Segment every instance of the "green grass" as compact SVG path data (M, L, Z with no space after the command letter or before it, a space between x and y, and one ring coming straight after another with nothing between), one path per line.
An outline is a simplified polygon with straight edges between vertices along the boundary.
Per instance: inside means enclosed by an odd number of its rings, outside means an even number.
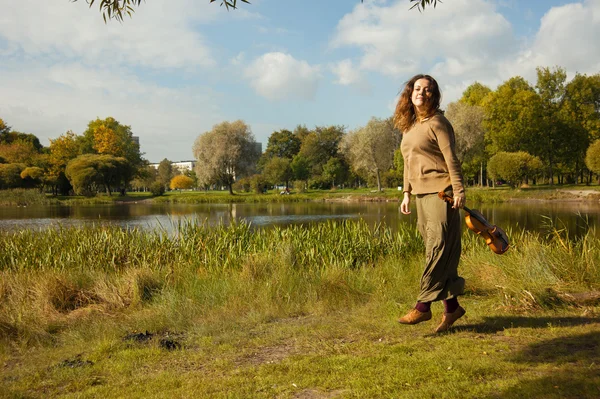
M371 229L363 222L327 223L323 225L255 230L245 223L214 228L183 222L173 232L98 227L0 233L0 397L271 397L518 398L597 398L600 394L600 323L598 302L578 302L576 293L597 293L600 288L600 240L593 233L573 240L557 229L544 236L522 231L510 233L512 248L504 255L494 255L476 235L465 230L461 273L467 280L467 293L461 301L468 313L450 333L436 335L431 332L440 318L441 305L434 304L434 320L414 326L399 326L394 320L413 305L423 262L423 244L415 229L406 227L395 233L381 225Z
M53 197L48 194L44 195L37 190L29 189L0 190L0 206L32 205L36 204L49 205L59 204L72 206L79 205L110 204L125 202L129 203L148 200L158 203L182 203L186 204L203 203L250 203L283 202L336 201L391 201L398 202L402 200L402 193L395 189L385 189L379 192L370 188L354 189L310 190L302 192L294 192L290 195L280 195L278 190L272 190L264 194L242 193L237 191L233 196L227 191L170 191L161 196L153 197L149 192L130 192L123 196L116 192L112 195L100 194L94 197L72 196L61 196ZM511 189L507 186L492 188L468 187L466 194L469 203L495 203L524 200L571 200L580 199L596 201L600 199L600 186L572 185L552 186L541 185L525 188ZM583 190L596 192L595 194L583 196L570 192Z
M232 196L227 191L219 191L199 192L195 191L181 192L167 192L163 196L152 198L156 202L185 203L198 203L285 202L326 201L401 201L403 194L396 189L385 189L379 192L370 188L356 189L310 190L297 194L292 190L292 195L279 195L278 191L270 191L266 194L236 193ZM469 203L496 203L519 200L567 200L580 199L580 196L569 191L591 190L597 193L583 198L587 200L600 200L600 186L572 185L555 186L541 185L526 188L512 189L507 186L491 188L468 187L466 193Z

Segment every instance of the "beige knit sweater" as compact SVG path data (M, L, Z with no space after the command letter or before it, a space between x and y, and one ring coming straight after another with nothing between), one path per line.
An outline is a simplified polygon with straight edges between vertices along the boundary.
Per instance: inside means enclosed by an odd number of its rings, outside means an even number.
M450 123L440 111L431 117L415 123L402 137L401 150L404 160L404 186L403 191L414 194L421 194L436 193L445 189L451 185L455 196L459 195L464 197L464 188L461 167L455 152L455 138L453 129Z

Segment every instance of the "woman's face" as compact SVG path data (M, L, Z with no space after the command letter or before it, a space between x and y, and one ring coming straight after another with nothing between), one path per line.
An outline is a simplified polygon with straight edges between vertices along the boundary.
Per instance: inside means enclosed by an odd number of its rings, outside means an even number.
M431 84L429 80L425 78L421 78L415 82L412 93L411 98L413 104L418 111L425 111L426 98L431 98L431 90L430 86Z

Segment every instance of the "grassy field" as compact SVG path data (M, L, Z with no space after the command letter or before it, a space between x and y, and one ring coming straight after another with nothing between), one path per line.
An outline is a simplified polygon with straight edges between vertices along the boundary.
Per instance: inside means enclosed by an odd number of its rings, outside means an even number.
M504 255L494 255L476 235L465 230L461 273L467 280L467 294L460 300L468 314L447 334L432 333L441 316L442 304L434 304L434 320L414 326L399 326L395 320L413 305L423 261L423 245L416 231L408 227L393 233L383 225L372 228L361 222L330 223L312 226L254 230L245 223L214 228L182 222L173 235L162 231L123 230L116 227L70 228L42 231L0 232L0 397L19 398L72 397L170 398L175 397L264 398L600 398L600 240L592 234L573 240L563 231L554 230L543 236L523 231L509 231L513 247Z

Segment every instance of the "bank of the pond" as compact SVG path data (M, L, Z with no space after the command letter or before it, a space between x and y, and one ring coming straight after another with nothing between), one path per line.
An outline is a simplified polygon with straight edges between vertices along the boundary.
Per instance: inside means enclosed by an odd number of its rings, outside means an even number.
M441 317L441 304L434 305L435 320L415 326L400 326L394 321L414 303L423 261L423 244L415 229L407 226L395 233L381 225L370 228L363 222L330 222L313 226L251 230L246 223L215 227L181 223L176 234L105 226L38 231L0 232L0 392L9 397L219 397L270 398L326 397L547 398L595 398L600 396L600 308L596 294L600 288L600 239L590 235L571 240L563 230L548 238L527 231L511 232L512 247L505 255L494 255L478 236L465 232L460 272L467 279L467 293L461 300L468 313L449 334L436 335L431 332Z
M161 196L153 197L150 193L136 192L129 192L124 197L116 193L109 195L101 194L94 197L70 196L63 196L53 197L35 190L15 189L11 190L0 190L0 205L7 206L54 205L89 205L133 203L176 203L183 204L206 203L272 203L326 201L355 202L401 202L402 194L399 190L386 189L381 192L375 190L363 189L311 190L282 195L278 192L269 192L264 194L242 193L230 194L226 191L170 191ZM487 188L479 188L475 187L467 188L467 198L469 203L497 203L513 201L600 201L600 186L573 185L556 187L544 186L538 186L516 189L511 189L507 187Z

